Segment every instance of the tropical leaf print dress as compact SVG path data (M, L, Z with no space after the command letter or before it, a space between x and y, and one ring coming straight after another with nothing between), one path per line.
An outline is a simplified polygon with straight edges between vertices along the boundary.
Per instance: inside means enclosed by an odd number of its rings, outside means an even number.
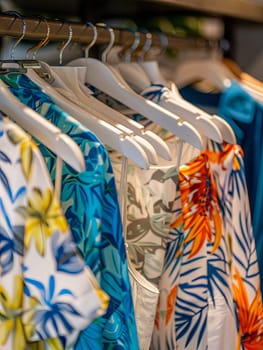
M0 114L0 211L1 215L0 238L0 348L4 350L46 349L55 350L64 349L63 344L58 337L67 335L74 331L83 329L98 316L105 313L108 301L108 297L99 287L92 272L86 267L75 246L67 222L61 209L60 204L54 193L51 181L43 158L36 145L24 131L6 117Z
M243 156L243 152L240 146L225 145L220 152L217 145L213 145L215 150L206 152L211 170L214 176L219 199L225 237L228 243L229 263L231 282L232 296L234 300L235 310L237 321L238 343L237 348L248 350L263 349L263 309L259 270L254 236L251 224L251 218L244 166ZM229 334L228 329L225 334ZM213 312L211 316L214 317Z
M244 172L242 153L238 146L225 145L223 150L215 149L202 154L193 161L184 166L180 166L179 178L181 206L177 216L171 225L171 232L178 232L178 236L171 235L171 241L167 244L164 270L159 285L160 297L151 349L201 350L206 349L216 350L251 349L262 349L262 302L259 286L259 273L251 224Z

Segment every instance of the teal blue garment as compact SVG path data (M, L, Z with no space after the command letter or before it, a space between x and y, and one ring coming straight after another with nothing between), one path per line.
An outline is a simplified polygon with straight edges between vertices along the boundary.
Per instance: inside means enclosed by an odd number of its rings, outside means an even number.
M39 87L35 84L25 75L13 75L8 77L2 77L9 86L12 93L28 106L37 111L71 137L80 147L85 157L86 171L78 174L66 164L63 168L61 201L64 211L75 241L86 263L95 275L101 287L110 297L110 302L106 314L98 318L80 334L74 349L79 350L115 349L122 350L139 350L134 310L132 300L131 287L129 279L127 262L115 181L109 156L105 147L99 139L90 131L54 104L50 98L41 91ZM44 146L40 144L40 149L45 159L53 181L55 177L55 156Z
M263 106L259 103L251 96L236 82L232 82L229 88L222 93L212 94L200 92L191 87L185 87L180 90L181 95L190 102L199 106L204 109L214 107L217 114L225 119L232 127L237 137L237 141L241 146L244 152L244 159L246 178L252 218L252 222L258 257L261 279L262 292L263 290L263 217L262 213L263 203Z

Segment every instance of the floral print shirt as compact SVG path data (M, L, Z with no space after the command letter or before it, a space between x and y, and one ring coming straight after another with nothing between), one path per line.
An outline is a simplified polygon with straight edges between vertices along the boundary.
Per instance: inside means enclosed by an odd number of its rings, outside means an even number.
M65 336L75 330L82 330L95 318L104 313L108 298L100 289L91 271L85 265L76 248L69 228L57 198L54 193L50 177L43 158L36 145L23 130L1 113L0 118L0 206L1 210L0 243L0 348L4 350L47 349L58 350L64 348L58 336ZM103 308L101 296L105 303Z
M10 90L24 103L41 114L74 139L83 152L86 163L86 170L79 174L67 165L63 166L62 188L61 199L63 208L77 246L86 263L95 275L101 287L110 297L109 305L106 314L97 318L84 330L80 334L74 347L77 350L113 349L138 350L138 341L130 283L128 273L128 268L115 181L109 156L105 147L99 139L85 127L54 104L50 98L41 91L39 87L24 75L14 75L5 78L5 82L10 85ZM55 156L43 146L39 145L41 151L46 161L53 180L55 179Z

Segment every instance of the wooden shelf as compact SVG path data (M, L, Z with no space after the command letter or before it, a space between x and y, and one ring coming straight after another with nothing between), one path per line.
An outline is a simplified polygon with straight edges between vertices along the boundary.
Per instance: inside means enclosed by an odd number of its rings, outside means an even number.
M214 1L208 0L141 0L138 2L162 6L167 6L170 8L179 8L187 10L197 11L203 13L224 16L246 20L263 23L263 1L261 2L254 0L218 0Z

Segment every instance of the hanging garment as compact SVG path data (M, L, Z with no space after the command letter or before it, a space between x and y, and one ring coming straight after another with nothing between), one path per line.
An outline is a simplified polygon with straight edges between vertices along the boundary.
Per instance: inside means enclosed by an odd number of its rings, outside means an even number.
M159 158L158 165L153 165L148 169L142 169L131 163L128 164L127 175L127 194L126 237L128 248L129 256L137 271L158 287L159 279L162 273L167 241L174 210L173 206L178 189L178 172L176 166L178 155L178 140L170 142L166 141L173 159L169 162ZM115 153L118 152L110 152L115 178L118 185L121 177L121 164ZM184 145L182 158L192 159L200 151L193 147ZM158 126L154 125L157 131Z
M171 225L171 236L167 246L164 270L159 284L160 296L152 345L150 349L178 349L199 350L204 349L223 350L261 348L263 344L262 321L262 302L260 288L259 275L253 233L250 221L250 212L247 194L242 155L239 146L228 145L220 152L216 149L203 153L190 163L180 167L179 178L181 205L181 212L178 208L175 220Z
M127 253L128 267L130 280L132 289L132 295L135 313L135 318L139 341L139 346L140 350L149 350L151 341L157 304L159 295L159 290L154 284L149 281L139 272L136 269L130 258L128 251ZM127 227L126 223L127 219L127 179L128 159L123 157L122 155L117 152L109 152L113 158L113 166L116 165L114 173L116 174L115 178L118 186L118 197L120 205L124 236L126 246L126 250L128 248L127 235ZM119 171L120 161L122 162L121 168L121 172Z
M24 75L12 75L5 78L5 83L9 85L12 92L23 102L52 122L64 132L73 138L82 150L86 161L86 171L78 174L68 166L63 166L62 188L61 199L64 212L72 231L74 239L86 263L95 275L101 287L110 297L109 306L105 315L96 319L91 325L81 332L73 349L107 349L112 348L138 350L138 340L126 256L116 188L110 160L106 148L96 136L55 105L50 98L41 91L38 87ZM38 145L45 159L53 181L55 177L55 157L42 145Z
M230 146L220 153L214 143L210 143L213 151L209 154L196 152L191 146L184 144L182 162L187 166L180 167L178 188L173 190L174 196L170 229L166 238L166 254L163 262L164 266L159 283L160 294L151 349L189 349L194 350L213 349L228 350L262 346L261 331L259 325L262 320L262 301L258 291L259 281L258 264L255 253L255 247L250 226L250 213L247 204L247 193L241 149ZM140 122L163 137L172 141L170 133L140 115L136 114L100 91L89 85L95 96L105 103ZM145 194L141 196L139 183L143 178L141 173L132 188L130 206L135 208L139 198L144 198ZM229 199L228 208L233 221L229 221L228 227L223 225L225 214L223 210L225 198ZM240 295L236 286L239 282L243 292L248 295L245 306L240 301ZM151 91L151 98L157 102L165 95L165 89L159 92ZM136 215L141 219L139 205L137 210L126 216L136 221ZM246 275L239 264L247 267L247 271L255 267L254 275ZM238 191L242 191L236 214L234 205ZM238 226L236 215L247 223L244 228ZM243 244L247 241L246 245L252 256L244 254ZM253 319L255 302L259 304L256 318ZM231 196L232 187L236 180L236 192ZM237 266L237 273L232 270L229 266ZM134 231L139 237L141 232L134 227ZM133 252L129 248L129 253L132 259ZM212 166L215 157L217 163ZM127 240L129 245L135 242ZM224 191L229 191L227 198ZM220 181L215 179L220 175ZM243 241L238 238L241 234ZM227 184L224 179L229 179ZM241 255L241 261L237 262ZM247 310L243 315L243 309ZM138 238L136 245L140 242ZM253 287L249 287L250 282Z
M262 233L263 219L261 212L263 204L263 186L260 175L263 173L263 117L263 106L255 101L237 82L232 82L229 88L221 93L205 93L190 87L181 88L180 92L184 98L204 108L209 108L228 121L231 125L244 152L244 160L246 180L250 204L253 230L256 243L257 255L259 258L259 265L261 280L261 288L263 285L263 265L261 257L263 256L263 237Z
M105 312L108 301L108 297L99 287L91 271L85 266L76 249L66 220L54 193L50 177L43 159L36 145L22 129L1 114L0 121L0 183L1 205L0 252L1 277L0 288L0 346L2 350L49 349L63 349L63 345L57 337L69 334L73 331L84 329L92 320Z
M166 244L173 208L174 195L176 191L177 173L174 165L160 165L152 166L148 170L142 169L133 164L129 163L127 174L127 192L126 239L128 246L128 254L137 271L138 271L151 282L158 286L159 279L162 273ZM115 156L110 153L116 181L118 186L120 181L121 173L121 164Z
M159 290L157 288L159 279L162 272L166 241L166 237L169 229L170 218L172 210L169 205L173 197L174 175L176 175L166 167L156 166L152 169L144 170L131 163L128 163L127 170L125 189L123 187L121 182L123 175L122 173L123 169L120 155L115 152L110 152L113 167L120 198L126 196L125 211L125 216L123 220L125 224L124 230L126 233L127 253L129 261L129 267L130 279L132 284L133 300L135 307L135 314L140 345L140 349L148 350L150 346L154 326L154 322ZM170 191L164 192L165 189Z
M180 193L182 200L182 214L175 222L183 225L183 232L185 244L175 253L178 259L174 264L173 276L176 277L172 284L165 305L173 305L172 300L176 301L174 314L175 320L170 319L176 329L175 336L163 338L163 332L157 340L161 339L163 348L167 347L167 341L171 350L176 343L177 349L232 349L236 346L246 348L257 342L257 346L262 346L262 330L260 326L262 319L262 302L259 287L259 271L247 272L253 270L257 260L252 230L250 226L250 209L247 201L246 184L242 160L239 149L232 150L232 146L228 146L220 153L214 143L210 143L217 149L203 155L209 159L204 162L197 158L188 169L190 173L184 174L185 168L180 169ZM151 86L143 94L159 104L167 91L157 86ZM256 302L259 308L255 321L247 322L243 312L245 307L247 314L253 314L253 306ZM207 194L198 192L202 189L201 182L211 184ZM240 296L241 289L246 297L246 306L242 302ZM169 320L164 314L159 313L157 320ZM246 240L251 243L246 245L249 252L245 251L243 245ZM241 228L239 221L242 216L245 228ZM236 329L235 313L238 315L238 328ZM227 268L225 255L229 258L228 263L231 268ZM195 306L187 312L188 303ZM235 181L240 183L234 192ZM188 274L189 266L196 267ZM178 241L171 247L177 249ZM243 243L239 237L242 233L244 238ZM162 289L160 285L160 301L162 297ZM198 333L198 338L193 337L194 332ZM199 219L193 221L194 217L200 215ZM202 330L207 326L207 334ZM203 180L199 173L196 177L198 170L203 176ZM224 229L220 235L222 223ZM163 286L167 288L165 278ZM171 276L171 270L167 269L170 274L168 280ZM188 202L191 197L192 205ZM199 303L195 300L198 295ZM254 334L253 326L257 329ZM189 244L193 246L189 251ZM235 209L240 208L241 213ZM205 220L206 214L209 221ZM160 343L156 348L160 349ZM231 302L234 297L235 303ZM198 215L198 204L200 211ZM204 211L202 215L202 205ZM221 250L220 254L216 251Z
M159 158L159 165L153 166L150 169L144 170L131 163L128 164L127 179L127 188L126 223L126 236L128 255L134 266L142 276L153 283L158 287L160 277L163 272L163 266L166 249L166 245L169 237L170 225L176 212L175 202L176 194L178 194L178 172L176 167L178 151L177 142L171 141L168 145L174 160L168 163ZM115 152L110 152L116 181L118 185L122 176L121 171L122 171L121 164ZM190 157L199 153L199 151L188 145L184 145L182 158ZM141 322L138 327L139 339L149 330L150 322L146 324ZM138 314L142 315L145 308L141 307L138 311L135 307L136 320ZM177 196L177 204L180 203L180 196ZM143 319L152 315L150 314ZM154 331L152 327L151 333Z
M262 297L260 287L260 279L257 256L254 237L251 222L250 208L247 190L243 157L244 153L239 146L226 145L222 150L214 144L214 150L206 152L211 170L215 180L219 201L220 209L223 221L223 227L228 243L228 247L230 255L230 265L229 265L232 282L232 291L236 309L240 345L240 349L263 348L263 310ZM208 319L209 325L211 320L216 318L216 314L213 311ZM213 279L213 283L216 284L216 274L212 271ZM214 299L219 296L214 294ZM214 343L211 342L211 349ZM229 329L225 328L227 333Z

